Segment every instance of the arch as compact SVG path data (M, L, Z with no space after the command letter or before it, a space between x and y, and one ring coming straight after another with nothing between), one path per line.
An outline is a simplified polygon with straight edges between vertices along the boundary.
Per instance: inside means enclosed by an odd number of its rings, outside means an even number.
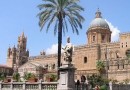
M128 49L127 49L125 53L128 58L130 58L130 48Z
M109 57L111 61L112 53L113 52L109 52Z
M48 70L48 64L45 64L45 66Z
M55 69L55 64L53 64L52 67L52 69Z
M116 58L120 58L120 53L118 49L116 52L115 50Z
M114 52L112 51L110 51L110 58L113 59L114 59Z

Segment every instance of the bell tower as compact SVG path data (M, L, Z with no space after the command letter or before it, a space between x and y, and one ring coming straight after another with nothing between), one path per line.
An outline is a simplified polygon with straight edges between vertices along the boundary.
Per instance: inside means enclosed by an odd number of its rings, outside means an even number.
M21 36L18 37L18 43L17 48L20 53L25 53L26 52L26 48L27 38L26 36L25 38L24 31Z
M21 36L18 37L17 51L17 53L16 57L17 55L16 60L16 66L18 67L22 65L27 62L27 60L29 56L29 51L27 50L26 52L27 38L26 36L25 38L24 31Z
M12 67L13 67L13 64L16 63L16 53L17 51L15 46L15 44L13 48L10 48L9 46L7 53L7 66Z
M18 37L18 41L17 48L15 46L12 48L9 47L7 53L7 66L11 67L15 70L20 66L27 62L28 60L29 55L29 51L27 50L26 49L27 41L27 37L25 37L24 32Z

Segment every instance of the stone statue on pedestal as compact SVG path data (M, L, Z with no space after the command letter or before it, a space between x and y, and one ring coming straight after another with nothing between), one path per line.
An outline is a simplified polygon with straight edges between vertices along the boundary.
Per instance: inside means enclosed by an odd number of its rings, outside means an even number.
M67 38L67 43L65 47L66 48L62 48L64 51L64 60L65 62L70 63L72 62L72 56L73 50L73 46L70 42L70 37Z
M70 37L67 38L67 43L65 47L66 48L62 48L64 51L64 56L63 60L64 58L63 62L64 61L62 65L62 67L61 65L59 69L60 73L60 80L59 78L58 83L57 90L75 90L75 87L74 76L76 68L72 65L74 64L71 64L72 60L73 46L70 42Z

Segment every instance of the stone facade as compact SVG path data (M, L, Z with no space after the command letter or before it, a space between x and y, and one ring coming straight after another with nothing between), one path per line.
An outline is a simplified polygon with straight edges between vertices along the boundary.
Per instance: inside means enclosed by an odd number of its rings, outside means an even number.
M6 76L10 76L14 73L11 72L13 72L12 68L9 67L5 65L0 65L0 75L4 74Z
M43 74L47 73L44 71L46 71L46 67L45 69L44 66L42 64L38 63L34 62L36 63L32 62L28 62L24 64L18 68L18 71L22 79L25 73L31 73L35 74L36 77L40 79L43 78Z
M130 33L121 33L119 36L119 41L115 42L111 42L111 32L109 27L106 21L102 18L101 13L99 10L96 12L96 16L95 18L91 23L86 33L87 35L87 39L88 43L84 45L76 46L74 47L74 51L72 57L72 63L77 69L75 73L75 79L80 79L81 75L86 75L84 76L95 74L99 73L98 72L96 69L96 64L97 60L101 60L104 61L106 67L107 68L105 69L109 71L105 74L108 74L108 78L111 79L116 79L120 81L121 81L128 78L129 80L130 78L130 65L128 57L126 55L126 51L127 53L130 49ZM57 54L46 55L45 52L40 52L42 53L38 56L33 56L29 57L28 61L35 63L39 63L46 67L48 70L48 72L56 72L57 70ZM13 59L10 60L8 57L7 62L9 66L13 65ZM61 58L62 60L63 63L63 54ZM24 56L25 54L25 49L24 47ZM10 55L9 52L8 54Z

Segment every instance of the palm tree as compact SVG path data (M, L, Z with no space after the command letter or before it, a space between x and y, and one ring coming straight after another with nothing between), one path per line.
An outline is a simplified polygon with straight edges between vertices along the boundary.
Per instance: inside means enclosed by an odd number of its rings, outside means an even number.
M80 6L77 4L79 0L42 0L45 2L42 4L38 5L38 7L41 11L42 12L38 13L39 21L39 25L41 29L42 30L45 25L46 24L47 24L47 28L46 30L48 33L48 30L52 23L53 25L54 23L54 34L55 36L58 31L58 68L60 67L61 61L61 52L62 36L62 31L65 34L66 31L68 31L68 25L69 23L72 28L73 33L76 32L78 36L79 33L78 28L78 26L81 30L82 29L82 25L81 24L84 20L84 19L80 14L81 11L84 11L84 9ZM59 69L58 71L58 79L59 77ZM68 19L68 23L67 21Z

